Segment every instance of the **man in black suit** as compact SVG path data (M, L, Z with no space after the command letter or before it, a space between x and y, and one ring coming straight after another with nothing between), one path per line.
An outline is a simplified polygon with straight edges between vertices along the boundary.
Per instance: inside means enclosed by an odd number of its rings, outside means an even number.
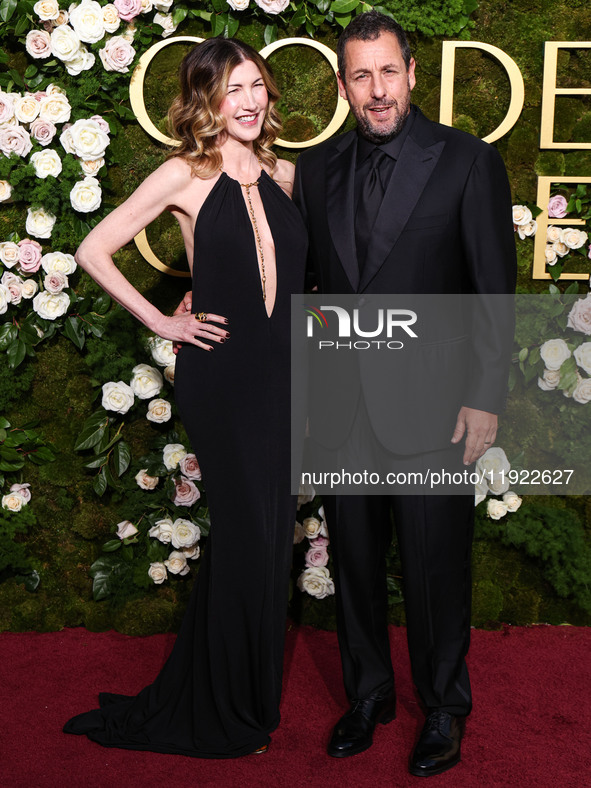
M357 120L358 128L308 151L298 159L294 197L307 221L310 237L311 261L320 293L358 294L493 294L514 292L516 271L510 195L504 164L496 149L472 136L428 120L409 100L415 83L415 66L404 31L392 19L373 11L358 15L343 32L338 44L339 89ZM410 773L427 776L445 771L460 761L460 744L466 716L471 712L471 691L465 659L469 646L471 589L470 562L474 514L474 495L327 496L325 506L334 559L337 596L337 620L345 687L351 706L335 727L327 750L333 757L351 756L370 747L375 725L395 718L394 681L387 628L386 552L391 539L391 516L393 512L403 572L409 649L414 681L428 717L410 758ZM494 442L504 386L498 383L503 364L479 364L476 354L472 378L442 442L442 431L434 429L431 445L420 447L438 457L456 449L459 466L469 466ZM364 392L368 406L357 407L359 392L354 389L346 432L366 429L386 458L397 453L396 428L388 436L372 418L371 391ZM494 330L487 340L489 360L504 355L503 338L495 348ZM494 314L483 314L481 326L494 326Z

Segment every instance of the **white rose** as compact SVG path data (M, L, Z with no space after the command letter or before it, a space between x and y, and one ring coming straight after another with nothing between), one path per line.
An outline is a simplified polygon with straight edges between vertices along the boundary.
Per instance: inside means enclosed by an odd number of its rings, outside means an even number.
M157 521L155 525L149 530L149 536L156 539L165 544L169 544L172 539L173 522L171 518L167 517Z
M166 400L158 398L150 401L148 405L148 411L145 418L155 423L163 423L170 420L172 414L170 403Z
M494 498L489 500L487 506L487 512L490 518L494 520L498 520L507 514L508 508L504 502Z
M10 294L8 288L4 285L0 284L0 314L4 314L7 312L8 306L10 302Z
M46 149L33 153L29 161L34 165L35 173L38 178L45 178L49 176L57 177L62 172L62 162L56 151L52 149Z
M583 369L587 374L591 375L591 342L585 342L575 349L573 354L577 365Z
M124 520L119 523L117 527L116 535L122 540L133 536L138 533L138 529L128 520Z
M65 62L76 59L79 55L79 51L81 47L81 42L79 37L75 31L69 26L64 24L56 27L52 32L50 37L51 41L51 47L53 55L59 59Z
M534 219L528 223L523 225L518 225L517 228L518 236L522 239L536 235L537 229L537 223Z
M201 533L199 528L190 521L182 518L179 518L174 521L172 529L172 537L171 539L173 547L178 549L193 546L196 542L200 540Z
M295 526L294 533L294 537L293 544L299 544L302 542L306 535L305 531L302 524L296 521Z
M119 27L121 21L116 7L111 3L110 3L102 7L103 21L105 31L109 33L114 33Z
M174 551L170 553L168 560L167 558L164 563L172 575L173 574L186 575L189 571L189 567L187 563L187 560L183 552L178 551Z
M584 245L587 240L587 233L577 229L570 228L566 228L562 230L560 239L564 245L570 249L577 249Z
M11 268L18 262L19 256L19 248L17 244L13 242L2 242L0 245L0 260L7 268Z
M54 272L51 274L47 274L44 279L44 286L46 291L54 294L62 291L69 286L69 284L67 276L61 272Z
M105 34L105 28L103 18L103 11L101 5L94 0L83 0L80 4L71 9L69 17L70 23L74 29L81 41L88 43L95 43L101 40Z
M147 490L151 490L156 488L159 481L159 477L150 476L147 472L147 469L142 469L135 475L135 480L138 485L141 489Z
M563 257L567 255L569 251L568 247L561 241L557 241L552 244L552 248L559 257Z
M561 229L556 226L551 225L547 227L547 234L546 239L548 243L553 243L560 240L561 233Z
M60 141L66 152L74 154L84 160L88 161L103 158L106 149L110 141L109 137L102 129L97 122L91 119L80 119L61 134Z
M176 31L178 24L174 24L172 14L168 14L156 13L153 18L153 22L163 28L162 36L163 38L167 37L171 35Z
M49 33L44 30L30 30L27 34L25 41L25 47L28 54L35 59L41 59L49 57L51 54L51 45Z
M572 394L572 398L580 404L585 404L591 400L591 378L579 378L578 382Z
M48 293L47 291L42 291L33 298L33 309L41 318L49 320L54 320L64 315L68 310L70 303L70 299L68 295L63 292L55 294Z
M8 94L0 90L0 127L14 119L14 103L12 97Z
M522 503L522 499L513 491L507 491L503 496L503 502L509 512L514 512L518 510Z
M94 54L88 51L85 47L81 46L75 57L65 62L65 66L68 73L73 76L79 75L82 71L92 69L96 59Z
M325 598L330 595L334 594L334 583L330 577L329 570L325 567L308 567L300 575L297 581L298 588L314 597L321 599Z
M24 483L22 484L12 484L9 489L11 493L16 493L22 496L27 505L31 500L30 483Z
M233 10L240 11L246 10L249 6L250 0L227 0L229 5Z
M44 255L41 260L41 265L46 274L51 274L57 272L61 272L68 276L74 273L77 267L74 257L72 255L57 251L58 252L51 252Z
M173 0L154 0L153 4L156 9L161 12L168 12L171 7L173 3Z
M32 144L29 133L22 126L8 126L0 130L0 150L7 158L13 153L21 157L26 157L31 150Z
M187 452L182 444L167 444L163 450L163 463L168 470L174 470L177 466L182 458L187 455Z
M558 257L552 245L547 244L545 248L545 255L546 263L551 266L556 264Z
M48 96L60 94L65 96L66 92L63 88L58 85L54 83L49 83L45 89L45 92Z
M538 385L541 390L546 391L550 391L556 389L560 381L560 374L559 370L553 370L545 369L542 378L538 378Z
M56 216L47 211L42 207L38 208L28 208L27 213L27 217L25 226L27 234L35 237L44 239L49 238L56 221Z
M559 338L546 341L540 348L540 355L547 369L552 370L559 370L563 363L571 356L571 352L564 340Z
M514 205L512 209L513 215L513 224L517 226L529 224L532 220L532 215L531 211L527 206L519 205Z
M175 365L171 364L164 369L164 377L170 385L174 385Z
M58 3L58 0L39 0L33 7L33 9L40 19L44 21L57 19L59 15L60 11Z
M132 45L126 39L121 36L114 36L108 40L104 48L99 51L99 55L106 71L115 71L121 73L128 73L129 67L135 56L135 51Z
M499 495L505 493L509 489L510 483L509 479L505 476L499 474L494 476L492 480L488 482L489 490L495 495Z
M320 533L321 528L322 524L320 520L314 517L308 517L303 520L303 526L306 536L310 539L317 537Z
M141 12L142 14L149 13L153 8L153 0L141 0Z
M37 141L40 145L45 146L51 143L57 131L56 126L51 122L38 117L31 125L29 130L31 137Z
M105 158L100 158L95 160L80 160L79 163L82 171L84 175L89 176L95 176L105 164Z
M148 574L155 584L160 584L164 582L167 578L167 573L166 568L164 564L160 562L150 563Z
M578 299L574 304L568 316L567 326L572 329L587 335L591 335L591 293L584 298Z
M4 275L2 278L2 283L8 290L10 302L14 305L20 304L22 297L22 280L15 276L13 280L9 282L4 280Z
M39 118L53 124L62 123L69 121L71 114L71 106L65 94L59 92L49 93L49 89L47 89L47 95L40 100L40 109Z
M199 545L194 545L194 546L182 549L182 552L186 559L197 560L200 554L200 549Z
M38 283L33 279L28 279L23 282L22 289L22 297L28 300L34 297L38 290Z
M149 340L149 345L152 357L157 364L164 367L171 365L175 363L176 357L173 351L173 344L171 340L164 339L160 337L154 337Z
M130 387L122 381L115 382L111 381L106 383L102 386L102 407L106 410L108 410L123 414L127 413L134 403L134 394Z
M268 14L278 14L284 11L288 8L290 0L255 0L256 4L261 8Z
M139 364L134 367L132 371L132 377L130 385L136 396L141 399L149 399L158 394L163 385L163 379L161 374L157 369L146 364Z
M15 100L14 111L15 116L20 123L31 123L36 119L40 111L40 104L33 95L27 94Z
M510 464L503 449L499 447L491 447L476 461L476 471L479 475L479 477L486 481L491 490L499 485L503 486L503 482L507 473L510 469Z
M0 180L0 202L6 202L10 200L12 193L12 188L9 182L5 180Z
M26 503L25 499L21 493L15 491L3 496L2 499L2 507L7 510L13 512L19 512Z
M74 210L81 213L88 213L96 210L100 207L102 194L99 182L96 178L87 176L83 180L76 183L70 192L70 201Z

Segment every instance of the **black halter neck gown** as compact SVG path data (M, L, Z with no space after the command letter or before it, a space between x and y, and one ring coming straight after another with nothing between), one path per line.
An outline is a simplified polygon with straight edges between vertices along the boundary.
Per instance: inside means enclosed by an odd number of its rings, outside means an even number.
M104 746L146 750L202 757L237 757L265 745L279 721L285 621L295 517L294 499L289 495L290 442L290 294L302 291L307 237L298 210L276 183L263 171L258 186L276 250L277 297L269 318L262 295L256 243L241 185L223 172L203 205L196 222L193 279L193 311L226 315L231 338L210 352L186 344L178 354L175 378L176 398L181 417L201 467L209 502L212 527L193 592L174 649L156 680L134 697L101 693L100 708L79 715L66 723L65 732L85 735Z

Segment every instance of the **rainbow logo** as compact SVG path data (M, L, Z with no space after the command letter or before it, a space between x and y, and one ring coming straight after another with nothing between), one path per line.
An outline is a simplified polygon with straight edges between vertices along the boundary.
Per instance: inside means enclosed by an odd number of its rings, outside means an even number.
M320 325L328 327L328 323L326 318L322 311L315 307L304 304L304 309L309 315L317 320ZM312 334L309 332L309 336Z

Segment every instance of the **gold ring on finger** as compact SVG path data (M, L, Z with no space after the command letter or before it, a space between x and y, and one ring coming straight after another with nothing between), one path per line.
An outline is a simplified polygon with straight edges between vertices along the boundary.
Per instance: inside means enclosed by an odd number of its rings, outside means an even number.
M205 312L201 312L196 315L196 319L200 322L205 322L207 319L207 315Z

